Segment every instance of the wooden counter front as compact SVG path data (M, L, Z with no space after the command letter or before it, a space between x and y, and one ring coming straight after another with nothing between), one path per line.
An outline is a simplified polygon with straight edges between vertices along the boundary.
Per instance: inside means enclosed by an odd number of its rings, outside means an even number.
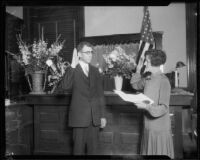
M33 154L59 154L68 155L72 154L72 130L68 126L68 111L70 103L71 94L59 94L53 95L46 94L48 95L29 95L25 96L26 101L29 105L33 107L34 127L34 139ZM133 154L139 154L140 138L142 126L142 118L143 112L135 107L132 103L128 103L123 101L120 97L112 92L106 91L105 94L106 105L104 110L107 121L107 126L100 131L100 145L99 154L106 155ZM185 106L189 106L193 96L185 95L171 95L170 105L170 109L172 121L172 129L174 136L175 156L181 158L182 154L182 109Z

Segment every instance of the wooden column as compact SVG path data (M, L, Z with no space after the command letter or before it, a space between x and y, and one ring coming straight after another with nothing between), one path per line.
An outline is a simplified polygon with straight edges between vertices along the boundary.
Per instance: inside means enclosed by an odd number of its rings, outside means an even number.
M200 14L198 13L197 12L197 3L186 3L186 48L187 54L186 52L187 59L187 63L188 77L188 90L192 92L198 91L197 90L197 82L196 78L197 68L197 59L196 61L197 55L197 36L200 34L197 34L197 14Z

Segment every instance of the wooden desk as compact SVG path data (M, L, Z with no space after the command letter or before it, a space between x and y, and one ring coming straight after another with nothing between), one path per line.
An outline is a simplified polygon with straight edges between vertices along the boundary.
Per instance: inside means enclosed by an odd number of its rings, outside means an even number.
M33 107L34 127L34 139L33 154L65 154L70 155L72 152L72 147L71 128L67 127L68 121L68 111L70 103L71 94L50 95L29 95L25 96L27 104ZM143 112L134 107L132 103L128 103L123 101L122 99L112 92L107 91L105 94L106 104L105 111L105 115L107 119L107 126L100 131L100 145L99 154L106 155L133 154L138 154L139 152L141 130L142 128L142 116ZM182 108L185 106L190 106L190 101L192 100L192 96L186 95L171 95L170 106L170 111L173 115L174 123L173 131L174 137L175 157L182 158L183 153L182 130Z

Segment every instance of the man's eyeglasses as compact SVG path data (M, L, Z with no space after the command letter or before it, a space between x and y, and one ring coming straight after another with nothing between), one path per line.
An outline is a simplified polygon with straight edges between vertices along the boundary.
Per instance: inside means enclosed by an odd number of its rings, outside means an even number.
M87 51L83 52L82 50L82 53L84 53L88 55L90 54L94 54L94 52L92 51Z

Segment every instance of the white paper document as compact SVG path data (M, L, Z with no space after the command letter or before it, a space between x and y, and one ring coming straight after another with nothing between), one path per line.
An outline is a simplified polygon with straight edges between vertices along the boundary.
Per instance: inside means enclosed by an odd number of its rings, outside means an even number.
M116 90L113 91L118 95L125 101L131 102L133 103L142 102L147 104L151 104L155 102L154 101L145 95L141 93L137 94L128 94L122 91Z

